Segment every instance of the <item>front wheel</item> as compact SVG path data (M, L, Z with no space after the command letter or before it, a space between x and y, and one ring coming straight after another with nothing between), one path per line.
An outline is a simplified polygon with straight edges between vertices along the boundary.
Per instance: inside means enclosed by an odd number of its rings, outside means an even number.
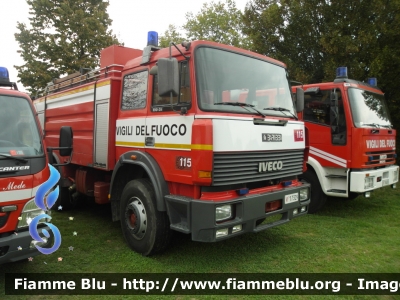
M350 191L348 198L347 199L349 200L353 200L357 198L360 194L359 193L351 192Z
M310 203L308 209L308 213L312 214L320 210L326 202L327 198L326 194L323 191L317 176L314 171L308 170L306 172L302 174L301 179L305 181L311 185L311 196Z
M145 256L148 256L165 250L169 244L171 233L169 221L167 214L157 210L154 189L152 185L148 179L143 178L134 180L127 183L122 193L120 211L120 216L122 231L125 239L131 249Z

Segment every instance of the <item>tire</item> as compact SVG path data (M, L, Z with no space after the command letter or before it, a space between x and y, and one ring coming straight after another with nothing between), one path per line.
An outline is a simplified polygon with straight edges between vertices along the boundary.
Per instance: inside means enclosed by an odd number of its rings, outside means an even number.
M122 193L120 207L120 217L122 230L125 240L131 249L145 256L149 256L163 251L168 247L171 237L171 232L169 220L166 212L161 212L157 210L155 193L152 185L148 179L141 178L127 183Z
M346 199L351 200L353 200L357 198L357 197L361 195L359 193L351 192L350 191L348 198Z
M51 210L59 211L67 210L74 208L75 206L72 200L71 194L68 187L59 187L59 195L57 200L53 206L52 205ZM60 206L63 208L60 210L59 209Z
M256 221L256 226L258 226L263 223L266 219L267 218L263 218Z
M53 206L52 206L51 210L60 211L69 210L74 208L77 206L77 202L73 198L70 190L68 186L64 187L59 186L62 179L60 178L58 185L59 187L59 195L57 200ZM53 154L52 158L50 159L53 163L60 164L60 161L57 156ZM64 174L62 172L62 166L56 166L57 169L60 174ZM61 205L62 209L60 210L58 209Z
M301 179L305 181L311 185L311 199L308 209L308 213L312 214L315 213L321 209L324 205L327 199L326 195L323 191L317 176L314 171L308 170L306 172L302 174Z

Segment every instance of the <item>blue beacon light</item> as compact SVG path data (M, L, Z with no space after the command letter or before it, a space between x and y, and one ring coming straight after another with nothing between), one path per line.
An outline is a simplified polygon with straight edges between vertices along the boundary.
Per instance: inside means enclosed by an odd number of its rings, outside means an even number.
M377 78L368 78L367 81L368 84L372 86L377 86Z
M157 48L158 44L158 33L154 31L150 31L148 32L148 36L147 45L150 46L156 46Z
M9 81L9 74L8 69L4 67L0 67L0 81Z
M336 71L336 78L346 78L348 77L347 72L347 67L338 67Z

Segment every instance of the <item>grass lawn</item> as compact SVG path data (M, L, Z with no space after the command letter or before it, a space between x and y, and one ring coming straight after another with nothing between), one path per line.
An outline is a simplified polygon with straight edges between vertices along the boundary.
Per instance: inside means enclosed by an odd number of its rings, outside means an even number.
M150 257L144 257L130 250L123 239L119 223L112 223L110 206L89 205L75 210L62 212L52 212L53 224L59 228L62 238L61 248L53 254L36 256L33 260L0 265L0 298L4 293L4 274L17 272L24 273L205 273L386 273L400 273L400 189L383 188L373 193L371 198L359 197L353 201L337 200L329 200L323 209L318 213L293 220L287 224L256 234L245 234L229 240L216 243L206 243L192 242L189 236L177 233L174 237L170 249L164 253ZM6 296L11 299L56 299L66 296ZM173 299L222 298L221 296L168 296ZM367 296L368 299L393 299L397 296ZM112 298L112 296L85 296L85 299ZM334 296L344 299L357 299L361 296ZM232 296L222 297L226 299L241 299L250 297ZM117 296L118 299L131 299L133 296ZM316 298L316 296L295 296L295 298ZM294 298L290 296L274 296L279 299ZM72 296L78 300L84 296ZM249 298L261 298L256 295ZM151 296L157 299L161 296ZM62 256L62 261L57 260ZM207 280L206 274L203 280Z

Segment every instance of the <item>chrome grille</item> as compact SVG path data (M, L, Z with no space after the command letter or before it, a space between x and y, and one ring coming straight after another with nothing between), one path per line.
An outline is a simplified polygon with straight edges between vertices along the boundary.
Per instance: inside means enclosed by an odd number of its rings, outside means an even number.
M303 169L304 149L300 149L298 150L282 151L244 152L236 153L232 152L218 153L214 153L213 185L216 186L245 183L268 180L293 176L301 174ZM282 161L283 165L282 169L280 170L259 173L259 163L264 163L277 160Z

